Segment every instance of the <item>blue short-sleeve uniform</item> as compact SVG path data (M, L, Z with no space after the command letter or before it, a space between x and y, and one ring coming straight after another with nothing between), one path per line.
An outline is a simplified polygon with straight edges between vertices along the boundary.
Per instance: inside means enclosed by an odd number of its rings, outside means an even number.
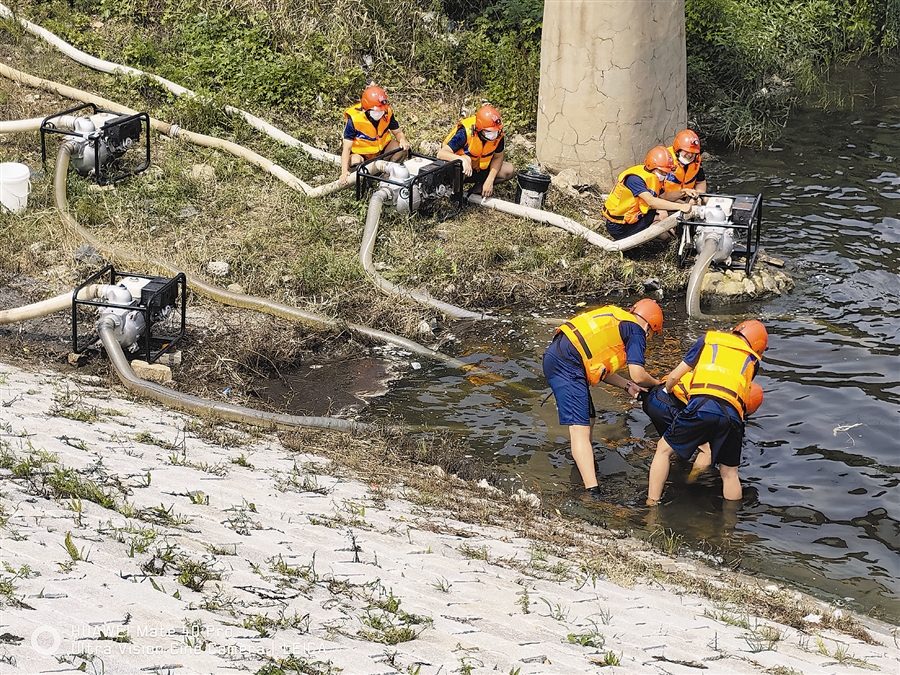
M577 425L589 426L592 419L596 417L596 411L590 393L587 377L581 355L565 334L558 331L544 355L543 362L543 371L556 399L560 424L564 426ZM645 362L646 338L645 332L636 322L622 320L619 324L619 333L624 345L626 354L626 363L644 366Z
M713 465L739 466L744 432L744 423L739 412L730 403L715 397L703 395L694 395L665 432L663 437L678 455L685 459L689 459L700 445L709 441ZM696 367L705 343L705 338L701 337L690 349L683 360L692 368Z

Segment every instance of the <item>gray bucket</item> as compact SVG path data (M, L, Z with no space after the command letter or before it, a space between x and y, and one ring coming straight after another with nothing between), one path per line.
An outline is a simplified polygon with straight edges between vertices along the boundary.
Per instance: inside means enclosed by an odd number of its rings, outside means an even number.
M517 197L518 203L523 206L540 209L542 207L545 195L551 183L551 178L549 175L530 170L517 175L518 184Z

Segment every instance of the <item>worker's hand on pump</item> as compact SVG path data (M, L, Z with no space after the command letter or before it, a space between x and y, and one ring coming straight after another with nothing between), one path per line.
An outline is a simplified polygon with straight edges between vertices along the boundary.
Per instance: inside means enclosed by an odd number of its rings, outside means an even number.
M468 177L472 175L472 162L471 158L465 155L463 155L458 158L462 165L462 171L464 176Z
M411 148L411 144L408 139L404 135L400 135L397 139L401 149L408 152Z

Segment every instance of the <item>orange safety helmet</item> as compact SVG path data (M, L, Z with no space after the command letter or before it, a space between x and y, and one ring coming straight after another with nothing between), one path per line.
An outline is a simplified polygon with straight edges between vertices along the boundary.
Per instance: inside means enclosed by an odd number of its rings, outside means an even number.
M502 119L500 114L497 109L490 105L483 105L477 112L475 116L475 128L478 132L486 130L495 130L498 132L502 131Z
M630 313L643 319L648 323L652 331L657 334L662 334L663 316L662 310L654 300L647 298L643 298L633 305L629 311Z
M387 95L382 88L373 85L366 88L362 95L361 102L361 106L364 111L384 111L388 103Z
M740 335L744 337L755 352L760 355L766 350L768 342L768 334L766 328L760 321L754 320L748 320L739 324L732 332Z
M701 150L700 139L696 133L690 129L686 129L677 134L674 139L673 148L676 151L684 151L696 154L700 154Z
M663 169L667 171L672 171L676 168L669 152L665 147L660 145L653 148L647 153L644 162L644 168L648 171L652 171L656 169Z
M752 414L756 412L762 403L764 398L764 393L762 387L755 382L751 382L748 395L744 402L745 408L747 414Z

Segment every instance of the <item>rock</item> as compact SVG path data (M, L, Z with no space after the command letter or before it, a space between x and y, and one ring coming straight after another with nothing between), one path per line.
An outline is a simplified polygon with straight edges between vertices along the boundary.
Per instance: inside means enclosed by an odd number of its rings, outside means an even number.
M524 135L517 133L509 140L512 145L517 148L528 151L533 151L536 147L534 142L530 140Z
M579 191L575 189L574 185L582 183L578 179L577 172L572 168L568 168L555 175L551 176L551 184L559 190L571 196L576 197L580 196Z
M520 488L511 496L511 500L517 504L536 510L540 510L541 506L541 501L539 497L533 493L529 493Z
M644 291L647 292L655 291L661 288L661 284L658 278L648 278L641 283L643 283Z
M221 261L210 261L207 266L207 271L211 276L223 277L228 275L230 271L230 266L227 262Z
M191 177L195 180L203 182L214 182L216 179L216 174L213 167L204 163L192 165L191 173Z
M142 360L135 360L131 362L131 366L136 376L146 380L162 384L172 381L172 376L171 369L167 366L160 363L156 363L150 364Z
M421 336L427 337L429 338L434 337L434 333L430 321L424 320L418 324L417 329L417 333Z
M97 249L87 244L83 244L78 247L74 253L74 259L77 263L85 265L97 266L106 265L106 260Z
M240 284L234 283L227 286L227 290L234 293L241 294L245 293L243 288Z
M158 358L156 362L157 363L167 366L177 366L181 365L183 355L181 350L176 350L176 351L165 353Z
M419 150L421 154L432 157L436 156L441 147L441 143L434 141L424 141L419 144Z
M192 205L188 205L179 210L177 216L179 219L184 220L192 218L199 214L199 210Z
M69 353L67 359L69 364L74 367L82 367L87 363L88 359L88 355L86 352L78 353Z

